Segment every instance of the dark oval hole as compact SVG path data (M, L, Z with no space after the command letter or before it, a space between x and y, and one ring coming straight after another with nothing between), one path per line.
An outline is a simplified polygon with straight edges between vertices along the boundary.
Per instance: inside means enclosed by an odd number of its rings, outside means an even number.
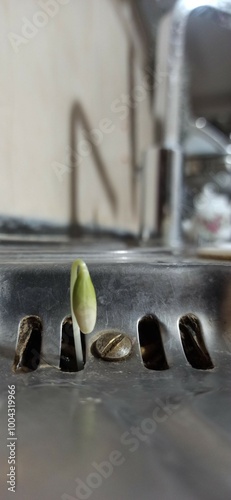
M19 332L15 355L13 366L13 371L25 371L23 372L33 371L37 369L40 362L42 339L42 324L41 319L37 316L26 316L20 321L19 328Z
M169 368L166 358L162 340L159 322L155 316L151 315L146 315L139 321L138 328L139 341L141 354L145 367L152 370L165 370Z
M199 319L195 315L191 314L186 315L181 317L179 321L179 327L181 338L182 343L186 358L193 368L205 370L214 368L214 366L211 359L204 342L202 328Z
M64 318L62 325L62 335L61 344L60 363L59 368L60 366L61 371L68 372L75 372L79 371L78 368L75 349L73 329L72 320L71 316ZM86 360L86 351L85 340L84 335L80 332L81 337L82 351L84 365Z

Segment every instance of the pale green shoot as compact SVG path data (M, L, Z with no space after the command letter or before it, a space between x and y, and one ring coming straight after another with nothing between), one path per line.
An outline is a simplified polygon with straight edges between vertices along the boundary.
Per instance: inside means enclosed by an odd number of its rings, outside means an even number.
M75 346L78 369L83 368L82 349L81 344L80 331L85 334L91 333L95 326L97 313L97 306L95 290L87 267L84 261L80 259L74 261L71 268L70 293L71 309L73 328ZM79 357L81 352L81 358Z

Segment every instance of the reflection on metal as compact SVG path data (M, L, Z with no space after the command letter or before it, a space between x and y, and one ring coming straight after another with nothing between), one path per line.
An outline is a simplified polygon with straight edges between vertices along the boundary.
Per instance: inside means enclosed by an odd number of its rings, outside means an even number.
M7 386L15 384L16 398L18 449L16 499L34 498L35 485L38 497L51 500L80 497L80 486L89 488L88 492L94 500L121 498L139 500L143 498L216 500L218 491L221 499L230 499L230 469L231 407L230 403L231 359L230 343L231 333L231 267L229 262L201 260L185 255L173 255L168 251L142 249L113 252L94 247L81 249L81 255L89 267L98 297L98 314L95 330L86 337L86 361L84 370L74 373L60 371L60 326L64 318L70 315L69 288L70 265L81 248L67 246L59 253L57 247L31 249L7 246L0 249L0 426L7 431ZM12 367L19 322L27 313L43 319L42 361L37 370L26 373L12 373ZM188 363L183 349L178 327L179 319L190 312L202 321L204 342L215 366L214 370L196 370ZM147 314L158 317L165 353L169 366L168 370L150 370L145 368L142 360L137 333L137 322ZM125 332L132 342L132 354L119 362L102 362L92 354L91 347L101 331ZM8 448L3 445L0 450L0 463L7 464ZM7 498L6 478L4 473L1 477L1 497ZM117 465L112 465L115 449L120 453ZM98 480L99 488L92 488L94 478ZM111 474L105 480L106 463Z

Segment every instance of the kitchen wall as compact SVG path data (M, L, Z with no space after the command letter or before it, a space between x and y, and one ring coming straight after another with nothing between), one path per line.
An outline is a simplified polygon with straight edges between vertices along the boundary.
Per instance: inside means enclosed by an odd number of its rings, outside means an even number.
M2 0L0 6L0 70L0 218L16 217L36 222L40 221L62 225L76 223L138 232L139 224L140 202L140 179L135 168L141 164L142 153L151 142L151 113L149 85L147 75L150 70L148 45L142 23L135 17L133 2L114 0ZM129 99L133 94L133 108Z

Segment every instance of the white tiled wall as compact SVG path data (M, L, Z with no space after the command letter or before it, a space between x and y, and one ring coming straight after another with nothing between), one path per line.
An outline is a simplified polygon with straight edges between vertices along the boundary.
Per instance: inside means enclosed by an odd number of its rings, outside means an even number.
M141 36L133 19L130 4L119 0L2 0L0 4L0 160L0 215L13 216L66 224L75 219L82 224L97 224L101 226L136 231L138 227L139 205L139 183L134 181L132 172L131 121L129 117L129 106L120 102L130 92L129 83L131 73L130 54L132 47L134 52L133 69L133 85L139 85L137 106L134 112L136 141L136 162L139 166L142 153L151 142L151 111L149 97L143 85L145 59L146 55ZM77 170L71 168L68 152L72 146L81 160ZM92 152L88 140L90 135L97 144Z

